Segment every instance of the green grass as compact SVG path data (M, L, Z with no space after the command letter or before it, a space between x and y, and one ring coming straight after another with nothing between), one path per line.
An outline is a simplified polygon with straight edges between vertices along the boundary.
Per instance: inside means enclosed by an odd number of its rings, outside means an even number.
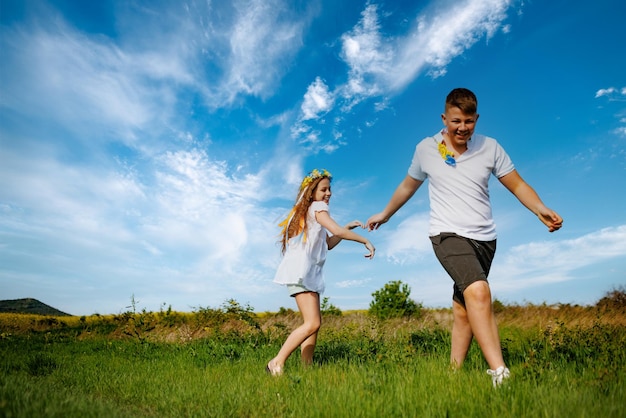
M480 350L474 343L462 370L454 372L449 367L449 311L428 311L420 320L402 319L379 321L359 312L325 318L313 367L301 366L296 352L287 362L285 375L277 378L264 373L265 364L278 350L286 335L300 320L294 313L234 316L203 310L196 315L139 313L112 317L68 318L63 323L31 317L0 316L0 417L423 417L624 417L626 394L626 329L623 308L609 312L585 308L509 307L499 313L503 351L513 376L505 386L493 389Z

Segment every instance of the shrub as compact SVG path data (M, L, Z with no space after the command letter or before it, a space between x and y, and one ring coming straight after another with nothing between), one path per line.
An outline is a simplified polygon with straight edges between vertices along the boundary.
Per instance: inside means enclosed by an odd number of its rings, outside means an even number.
M606 311L610 311L612 310L626 312L626 290L622 285L620 287L609 292L602 298L597 302L596 306L601 309Z
M340 316L342 315L342 311L338 308L330 303L329 302L329 298L325 296L322 300L321 305L321 312L323 315L336 316Z
M370 304L369 313L374 316L380 319L385 319L406 316L412 316L419 317L421 314L422 305L417 303L409 298L410 292L410 287L400 281L392 281L385 284L383 288L371 294L375 298Z
M286 316L294 314L295 312L294 310L290 308L280 307L278 313L277 311L277 316Z
M500 313L504 311L505 310L505 306L500 300L496 299L495 298L492 305L494 313Z

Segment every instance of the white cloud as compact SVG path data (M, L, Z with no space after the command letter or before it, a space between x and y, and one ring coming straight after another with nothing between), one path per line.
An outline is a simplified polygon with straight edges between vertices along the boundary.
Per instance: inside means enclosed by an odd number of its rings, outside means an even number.
M626 101L626 87L619 89L612 87L607 87L609 88L600 89L595 93L595 98L607 97L609 103L620 103ZM626 136L626 126L619 126L611 130L611 133L621 137ZM623 116L624 112L622 109L615 114L615 116L622 125L626 120Z
M412 81L424 68L430 67L431 75L435 77L445 74L447 65L456 57L460 55L483 37L490 38L502 27L502 23L507 17L507 10L512 2L508 0L471 0L447 5L432 13L419 16L413 29L408 35L399 41L397 48L397 55L392 66L387 73L386 83L391 91L396 91L402 88Z
M96 127L106 134L112 133L128 142L133 142L135 130L149 128L157 114L168 119L173 95L167 84L188 82L189 76L180 68L174 69L176 57L155 62L156 58L129 54L106 42L90 39L60 23L54 27L29 31L18 29L3 33L7 69L3 105L27 115L54 121L68 127L85 140L88 132L93 139ZM160 84L155 85L155 80L150 78L151 68L169 61L160 74Z
M341 57L348 66L347 80L330 91L324 83L324 97L334 97L340 113L349 112L358 104L372 97L383 97L374 105L377 111L384 110L385 96L394 94L401 90L423 72L428 70L431 77L438 77L445 74L449 63L483 38L489 39L500 29L505 33L510 32L510 25L503 25L512 0L470 0L462 2L446 2L445 7L432 8L416 18L415 25L405 36L384 37L384 28L379 17L379 6L369 2L361 14L361 18L353 28L341 36ZM310 86L305 95L302 113L298 125L302 125L302 121L313 120L320 110L313 105ZM293 130L295 137L298 131L309 131L300 126ZM334 110L329 107L323 107L324 114ZM327 144L320 144L316 149L328 148ZM341 144L333 143L330 149L335 149ZM318 86L318 77L312 86ZM324 105L330 102L322 101Z
M332 108L334 100L333 96L329 91L328 87L321 78L317 77L315 81L309 86L304 96L304 100L301 106L302 115L301 119L304 120L315 119L327 112Z
M609 87L607 88L603 88L598 90L595 95L595 98L608 97L610 101L616 100L618 101L622 101L625 99L619 96L626 96L626 87L623 87L620 89L613 87Z
M350 280L340 281L334 284L339 288L352 288L361 287L365 285L370 282L372 281L369 277L368 279L356 280Z
M535 242L515 247L506 254L500 256L500 261L494 265L491 277L497 277L498 286L504 290L512 290L538 286L544 284L572 280L572 273L585 267L604 262L611 259L626 257L626 224L616 227L606 228L574 239L559 241Z
M470 0L463 2L457 2L417 17L415 26L406 36L394 38L382 38L376 5L369 4L363 13L361 20L352 31L342 37L343 43L343 57L350 67L350 77L343 91L352 96L372 96L391 93L402 88L415 79L422 69L430 67L432 74L445 74L445 68L453 58L463 53L483 37L490 38L502 27L502 22L506 19L511 0ZM510 25L506 25L503 30L510 31Z
M277 0L242 0L234 2L235 16L229 35L228 67L224 68L225 82L212 84L212 88L217 88L217 95L213 100L223 97L230 103L240 94L268 97L276 87L276 83L297 51L302 45L301 36L308 18L306 13L298 15L291 11L288 3ZM216 101L213 105L220 106L224 105Z
M275 92L280 78L289 69L289 64L302 45L301 36L313 13L307 9L295 11L287 2L279 0L239 0L232 3L216 3L195 4L191 11L172 6L157 13L147 8L138 8L119 18L126 23L119 27L121 42L105 37L88 36L71 27L54 11L46 11L51 17L38 27L4 27L2 35L3 60L7 69L2 104L45 116L53 120L60 120L75 128L80 121L86 125L85 130L92 129L96 120L107 130L116 129L130 141L139 129L148 129L157 118L165 124L173 115L174 109L188 93L199 94L210 109L227 107L243 96L269 97ZM167 15L168 19L154 18ZM140 21L141 30L135 29Z
M395 264L408 264L417 262L422 259L424 255L432 251L429 239L425 239L428 235L429 214L425 212L412 215L403 220L394 230L387 233L381 246L379 253Z
M225 4L218 14L211 3L195 4L186 16L177 7L157 12L140 7L119 17L118 39L83 34L53 13L37 27L15 25L1 28L0 44L3 54L2 107L43 131L32 134L10 132L6 125L1 129L0 200L4 216L0 221L0 235L12 237L0 260L9 257L11 268L3 270L1 287L20 285L26 276L32 283L31 289L44 289L48 285L66 289L89 288L101 293L129 295L141 291L145 302L158 293L179 300L203 300L212 304L238 293L257 294L268 291L265 281L279 254L276 248L276 209L259 210L260 203L277 197L276 191L264 192L260 185L270 173L261 166L255 175L209 156L209 147L223 139L206 132L202 150L197 149L194 121L181 120L190 114L189 97L201 97L210 108L229 107L241 96L270 96L301 43L300 34L310 14L308 9L295 12L283 1L241 1ZM290 152L289 163L281 166L293 178L300 169L301 159ZM85 306L82 313L107 309L104 297L101 306ZM275 119L280 126L288 119L283 114Z
M369 97L378 95L382 92L380 86L370 78L382 77L392 64L392 56L391 44L383 40L380 34L380 25L378 20L377 5L369 4L361 15L361 19L351 31L342 36L342 57L349 66L348 82L340 89L341 93L347 100L348 108L363 97Z
M609 95L617 91L616 90L614 87L610 87L605 89L600 89L596 92L595 97L596 98Z
M155 295L197 303L204 302L214 304L240 293L269 291L264 281L279 253L275 245L276 228L271 209L260 211L256 208L262 199L260 184L264 181L261 175L233 176L227 164L210 160L205 152L194 149L166 152L153 161L152 168L139 174L123 166L68 166L43 152L38 155L22 155L3 148L0 158L7 163L0 164L0 199L4 216L0 220L0 233L9 243L0 256L0 264L4 265L1 284L8 293L15 285L23 286L26 271L34 289L44 289L48 286L75 291L86 288L128 297L134 292L147 304ZM106 312L105 301L98 301L79 313ZM163 301L154 299L151 309Z

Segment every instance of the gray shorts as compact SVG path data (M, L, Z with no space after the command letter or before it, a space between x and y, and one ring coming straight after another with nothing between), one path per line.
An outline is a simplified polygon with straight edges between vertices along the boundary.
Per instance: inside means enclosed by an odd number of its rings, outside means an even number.
M453 233L442 233L439 235L430 237L435 254L443 267L454 281L453 290L453 299L465 307L465 302L463 293L468 286L478 281L488 281L487 279L496 250L496 240L490 241L479 241L463 237Z
M295 297L297 294L305 292L313 292L302 285L300 284L291 284L286 286L290 296Z

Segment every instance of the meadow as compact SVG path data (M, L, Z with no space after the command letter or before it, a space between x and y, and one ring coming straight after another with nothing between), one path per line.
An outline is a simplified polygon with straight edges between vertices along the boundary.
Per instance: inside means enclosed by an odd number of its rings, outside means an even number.
M263 368L300 320L298 313L283 308L277 313L257 313L231 299L219 308L199 308L188 314L164 310L152 312L134 310L117 315L78 317L55 317L19 314L0 314L0 417L564 417L626 417L626 305L624 292L614 291L593 306L547 305L506 306L498 302L494 303L501 334L504 354L513 376L504 386L494 389L479 349L474 342L462 371L454 371L449 368L450 309L422 309L414 316L380 320L363 311L349 312L325 311L313 367L303 367L295 354L289 359L284 376L270 377Z

